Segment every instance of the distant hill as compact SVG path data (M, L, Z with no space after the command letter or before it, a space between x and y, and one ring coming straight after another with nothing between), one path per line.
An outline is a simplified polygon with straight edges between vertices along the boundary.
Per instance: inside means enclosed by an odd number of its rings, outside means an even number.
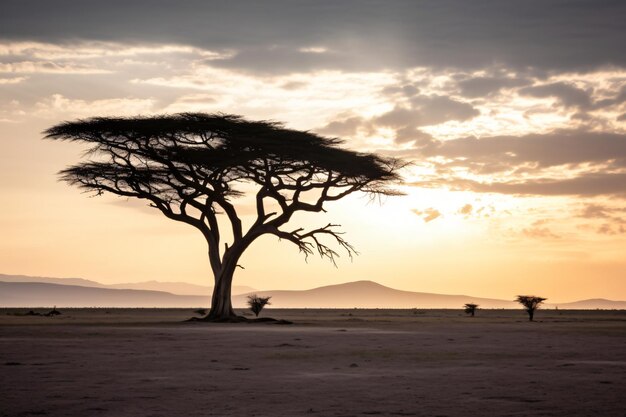
M46 283L24 282L0 282L0 307L48 307L52 306L63 307L139 307L143 308L158 307L205 307L211 302L208 296L186 296L157 291L100 288Z
M294 291L281 290L267 291L257 291L257 295L271 296L271 306L275 308L296 308L300 307L317 308L453 308L459 308L466 303L477 303L483 308L518 308L519 304L512 301L474 297L462 295L447 295L396 290L371 281L357 281L348 283L326 286L308 290ZM233 304L238 305L245 303L246 294L233 297Z
M564 309L608 309L606 310L615 309L626 309L626 301L616 301L604 299L589 299L566 303L561 303L549 304L548 306L552 307L556 307Z
M180 282L162 282L153 280L144 282L113 284L109 285L90 280L79 278L65 278L35 277L19 275L10 275L0 274L0 281L5 282L32 282L49 283L63 285L75 285L87 287L118 289L128 289L158 291L162 291L180 295L200 295L211 296L213 289L211 286L204 286ZM233 295L254 292L254 288L247 286L239 286L235 285L233 288Z
M186 283L182 282L161 282L152 280L154 281L149 281L134 283L127 283L107 285L107 288L128 289L163 291L181 295L204 295L211 296L214 287ZM233 294L242 294L257 291L253 288L248 286L240 286L234 285L232 289Z
M187 308L206 307L210 304L210 288L191 284L151 282L131 284L139 289L115 288L92 281L76 278L46 278L0 275L0 307L46 307L55 305L61 307L179 307ZM476 303L482 308L505 308L520 309L520 305L514 301L475 297L463 295L450 295L403 291L387 287L372 281L358 281L321 287L308 290L295 290L253 291L233 296L233 305L237 308L246 307L247 296L253 293L263 296L271 296L271 307L280 308L445 308L459 309L466 303ZM553 304L546 304L544 308L579 309L626 309L626 301L614 301L602 299L589 299L569 303ZM164 291L157 291L144 288L169 288L199 290L195 295L182 295ZM41 279L49 282L27 282L33 280ZM89 285L68 285L69 282ZM7 283L7 277L14 280ZM204 294L200 294L200 289L205 290ZM120 286L128 284L116 284Z
M0 281L5 282L32 282L49 283L63 285L74 285L90 287L106 288L106 285L95 281L79 278L61 278L45 277L33 276L0 274Z
M301 291L256 291L258 295L272 296L272 307L279 308L420 308L460 308L464 303L473 302L485 308L512 308L517 307L514 302L457 295L445 295L409 292L392 289L370 281L359 281L350 283L322 287ZM96 287L35 282L0 282L0 307L34 307L55 305L59 307L199 307L209 305L209 296L178 295L161 291L103 288ZM247 294L233 296L233 306L238 307L246 307Z

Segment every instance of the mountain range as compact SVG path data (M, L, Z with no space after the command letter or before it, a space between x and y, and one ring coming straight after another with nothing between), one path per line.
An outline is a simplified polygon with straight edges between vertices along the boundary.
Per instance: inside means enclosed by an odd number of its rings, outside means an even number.
M0 282L34 282L87 287L114 289L127 289L157 291L161 291L179 295L196 295L211 296L213 289L211 286L205 286L181 282L162 282L153 280L133 283L109 284L103 284L96 281L79 278L63 278L37 277L18 275L10 275L0 274ZM246 286L238 286L234 285L232 289L234 295L248 293L256 291L256 289Z
M59 307L133 307L146 308L157 307L166 308L181 307L186 308L207 307L210 301L211 288L186 283L149 281L140 283L107 285L80 278L57 278L4 275L0 274L0 307L49 307L55 305ZM396 290L371 281L357 281L320 287L308 290L279 290L265 291L255 290L249 287L233 287L233 305L238 308L245 307L247 296L253 293L263 296L270 296L272 308L451 308L458 309L466 303L476 303L482 308L519 308L519 304L511 300L505 300L458 295L437 294ZM568 303L546 304L546 308L579 309L626 309L626 301L616 301L601 299L590 299ZM164 289L187 292L198 290L195 295L169 292Z

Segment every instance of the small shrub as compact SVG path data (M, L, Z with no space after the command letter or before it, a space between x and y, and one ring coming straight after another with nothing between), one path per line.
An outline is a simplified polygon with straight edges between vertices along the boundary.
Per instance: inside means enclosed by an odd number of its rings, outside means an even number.
M260 297L255 294L248 296L247 302L251 311L258 317L259 313L262 311L265 306L271 304L269 301L271 297Z

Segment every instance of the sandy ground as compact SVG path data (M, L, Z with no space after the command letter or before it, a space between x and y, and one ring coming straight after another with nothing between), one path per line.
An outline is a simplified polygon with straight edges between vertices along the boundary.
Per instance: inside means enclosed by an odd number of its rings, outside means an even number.
M269 310L263 314L293 320L294 325L180 323L192 314L187 310L64 310L60 317L20 317L12 315L25 309L0 310L0 416L312 416L626 416L626 311L539 311L535 323L527 322L523 311L480 310L475 318L465 317L460 311L430 310Z

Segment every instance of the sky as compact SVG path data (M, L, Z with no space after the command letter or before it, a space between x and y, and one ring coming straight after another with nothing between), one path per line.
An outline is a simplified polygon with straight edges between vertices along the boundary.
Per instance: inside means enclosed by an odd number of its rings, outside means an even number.
M286 126L344 139L347 148L399 157L412 162L397 187L407 195L374 202L357 194L329 206L328 213L295 218L294 225L312 227L339 222L360 256L340 259L337 268L325 260L301 257L296 247L267 236L256 242L244 256L234 284L264 289L300 289L364 279L405 290L513 299L516 294L532 293L560 302L586 298L626 299L626 28L626 4L622 1L507 1L210 1L109 1L105 2L4 0L0 4L0 231L0 273L84 278L113 283L153 280L212 284L205 243L197 230L168 220L142 203L112 196L93 198L59 181L56 172L85 158L81 145L42 140L42 131L62 121L97 116L129 116L197 112L222 112L283 122ZM244 197L239 203L244 222L252 220L249 204Z

